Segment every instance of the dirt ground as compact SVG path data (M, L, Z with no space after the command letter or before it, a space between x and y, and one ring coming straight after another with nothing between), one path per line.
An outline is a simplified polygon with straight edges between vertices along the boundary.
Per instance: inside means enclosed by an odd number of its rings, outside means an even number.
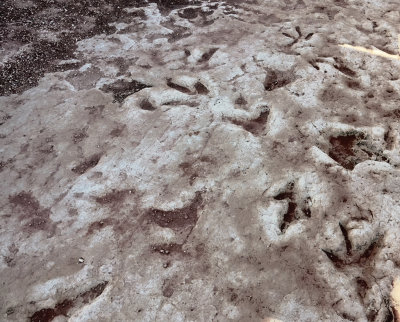
M400 275L400 41L399 37L400 7L398 0L254 0L248 1L146 0L3 0L0 4L0 321L372 321L383 322L400 321L399 313Z

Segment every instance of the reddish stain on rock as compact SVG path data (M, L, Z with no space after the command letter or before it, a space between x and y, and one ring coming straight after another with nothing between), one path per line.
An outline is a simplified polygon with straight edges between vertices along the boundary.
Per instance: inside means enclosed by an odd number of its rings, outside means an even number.
M49 322L58 316L67 316L70 309L81 303L85 304L89 303L99 296L101 295L108 283L108 281L105 281L98 284L87 291L80 294L72 299L67 299L59 303L53 308L45 308L38 311L33 314L30 318L30 322Z
M276 70L269 70L264 82L264 87L266 91L272 91L279 88L286 86L294 80L292 76L291 78L288 72L283 72Z
M257 135L261 134L264 130L267 122L268 120L269 113L269 109L266 110L260 113L259 117L253 120L244 121L240 121L236 120L232 121L233 124L243 127L245 130L253 134L253 135Z
M48 322L61 315L66 316L68 312L73 306L73 301L69 300L64 300L63 302L59 303L53 308L48 308L42 309L36 312L31 316L30 321L33 322Z
M204 53L200 59L199 62L201 63L209 61L211 58L215 53L218 49L219 48L211 48L211 49Z
M125 129L126 127L126 125L122 125L118 127L113 129L110 133L109 135L114 138L116 137L120 137Z
M333 65L334 68L338 70L342 73L346 75L347 76L351 77L355 77L357 75L355 71L352 70L348 67L345 64L341 59L334 57L335 63L337 63Z
M198 94L205 95L207 95L209 92L208 88L200 82L197 82L194 86Z
M90 235L94 233L94 232L102 229L113 224L113 220L110 218L105 218L105 219L91 223L88 228L87 235Z
M202 197L200 192L197 192L195 197L190 204L185 207L178 209L167 211L162 210L153 208L148 210L146 215L150 221L160 226L179 230L180 229L188 227L194 227L198 220L198 210L201 206L202 202Z
M20 220L28 220L28 223L24 225L24 230L29 233L32 233L39 230L47 231L53 234L55 229L55 225L49 217L51 212L50 213L50 209L42 207L37 199L33 196L31 192L23 191L19 193L11 196L9 196L9 201L13 206L15 210L19 213Z
M74 133L72 137L73 141L75 144L80 142L84 140L84 139L88 137L87 133L87 128L82 128L84 129L80 129L75 132Z
M85 160L81 163L71 169L74 173L81 174L83 174L90 169L96 166L100 160L101 156L100 154L96 154Z
M82 293L77 297L80 299L86 304L89 303L102 294L104 290L108 284L108 281L105 281L98 284L87 291L83 293Z
M125 99L126 97L142 90L143 89L151 87L151 85L144 84L138 81L134 80L127 81L125 80L118 80L112 84L106 85L102 87L102 90L106 92L112 92L114 96L114 100L119 103L122 103Z
M173 294L175 290L174 283L171 279L166 279L164 282L162 289L162 295L165 297L170 298Z
M173 82L172 83L172 79L167 79L167 86L169 86L169 87L186 94L192 94L191 90L185 87L180 85Z
M353 149L354 146L357 141L357 135L343 135L339 136L330 138L330 142L331 146L329 150L329 156L345 168L351 170L353 170L356 164L354 157L355 155Z
M247 103L247 102L241 94L235 101L235 104L239 105L243 106L241 105L246 105Z
M153 111L157 108L155 107L146 99L145 99L141 101L139 105L141 109L149 111Z
M185 176L189 177L189 184L192 186L195 181L199 176L194 167L192 163L186 162L184 162L178 165L183 171Z
M134 194L135 190L133 189L128 189L124 190L113 190L110 192L104 195L99 197L95 197L96 202L102 205L113 205L122 203L128 195Z
M166 256L173 254L186 254L182 249L183 244L170 243L168 244L162 244L152 245L151 248L153 252L158 253L162 255L168 255Z

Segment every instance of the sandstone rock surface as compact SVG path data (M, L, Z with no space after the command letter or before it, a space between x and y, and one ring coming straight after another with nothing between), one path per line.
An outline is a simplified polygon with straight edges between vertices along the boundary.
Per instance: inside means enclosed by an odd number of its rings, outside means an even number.
M399 312L393 289L400 272L400 141L400 63L398 59L399 1L334 0L238 1L141 0L19 1L4 0L0 6L0 62L0 245L0 321L397 321ZM392 56L384 57L351 49L340 44L378 49Z

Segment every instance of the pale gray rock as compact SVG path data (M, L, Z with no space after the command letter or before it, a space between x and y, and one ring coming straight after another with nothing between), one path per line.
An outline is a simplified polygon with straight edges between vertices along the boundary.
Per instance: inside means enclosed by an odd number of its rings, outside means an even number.
M396 315L390 296L400 265L399 79L400 61L338 46L344 44L379 49L393 56L398 54L399 4L395 1L309 0L277 1L145 1L7 1L3 1L2 44L0 74L0 216L0 295L1 319L5 321L257 321L395 321Z

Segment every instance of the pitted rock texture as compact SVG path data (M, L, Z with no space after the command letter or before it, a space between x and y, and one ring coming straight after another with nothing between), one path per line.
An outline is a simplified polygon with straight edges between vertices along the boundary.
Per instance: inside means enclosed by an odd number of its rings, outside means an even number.
M397 55L400 14L398 1L308 0L201 1L197 0L40 1L4 0L0 5L0 149L0 242L1 321L230 321L397 321L399 314L391 297L394 281L400 274L400 195L399 118L400 62L338 46L342 44L375 48Z

